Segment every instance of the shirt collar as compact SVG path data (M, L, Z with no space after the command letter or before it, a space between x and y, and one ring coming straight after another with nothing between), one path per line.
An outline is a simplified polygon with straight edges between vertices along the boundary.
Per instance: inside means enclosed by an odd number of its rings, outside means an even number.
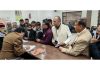
M79 33L77 33L78 36L82 34L86 31L86 28Z

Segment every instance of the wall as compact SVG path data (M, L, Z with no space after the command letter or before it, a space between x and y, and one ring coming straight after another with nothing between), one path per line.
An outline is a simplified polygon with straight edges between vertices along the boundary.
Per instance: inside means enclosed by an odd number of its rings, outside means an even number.
M4 10L6 11L2 10L0 12L0 18L4 19L8 21L15 21L15 12L14 11L10 11L6 10L8 11Z
M30 21L32 21L33 20L42 22L43 19L48 18L53 19L54 16L60 16L62 19L62 12L60 11L55 12L52 10L35 10L33 11L22 11L22 15L24 19L27 18L29 18L29 13L31 13L31 17Z
M42 22L42 20L46 18L50 18L53 19L55 15L56 16L60 16L62 19L62 12L71 12L67 10L56 10L56 12L53 10L28 10L26 11L22 10L22 15L23 19L24 19L29 17L29 13L31 13L31 17L33 17L29 20L32 21L33 20ZM15 15L15 11L14 10L8 11L10 10L1 10L0 13L0 18L6 19L8 21L13 21L11 22L16 21ZM91 18L91 26L96 26L98 22L98 11L92 11ZM87 11L85 10L83 11L82 12L82 16L80 17L86 17L87 13Z
M53 10L28 10L26 11L22 10L22 15L23 19L28 18L29 18L29 13L31 13L32 20L31 18L30 21L34 20L37 21L41 21L46 18L51 18L52 20L54 16L60 16L62 19L62 12L70 12L66 10L57 10L56 12ZM0 11L0 17L4 18L11 21L16 21L15 16L15 12L13 11ZM82 13L82 17L85 17L86 15L86 11L83 11Z
M98 22L98 12L100 11L95 10L93 12L92 10L91 22L91 26L97 26Z
M87 17L87 11L85 9L83 12L82 10L82 15L81 16L82 18Z

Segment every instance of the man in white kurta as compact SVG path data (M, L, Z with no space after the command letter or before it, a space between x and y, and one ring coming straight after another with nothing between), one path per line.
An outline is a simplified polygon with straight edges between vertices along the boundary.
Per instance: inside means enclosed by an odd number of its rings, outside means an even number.
M70 31L68 26L61 23L61 20L59 16L55 16L53 20L53 24L54 26L52 28L53 36L52 43L55 45L63 42L70 36L72 35ZM56 44L55 43L56 41Z

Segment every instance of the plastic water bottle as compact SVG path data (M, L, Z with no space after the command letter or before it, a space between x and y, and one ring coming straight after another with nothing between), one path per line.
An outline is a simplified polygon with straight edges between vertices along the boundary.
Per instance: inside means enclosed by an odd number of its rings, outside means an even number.
M47 55L46 50L46 46L44 45L41 47L45 50L41 53L40 57L42 60L45 59L46 53Z
M46 55L46 52L45 48L43 53L42 51L40 58L43 60L44 60Z

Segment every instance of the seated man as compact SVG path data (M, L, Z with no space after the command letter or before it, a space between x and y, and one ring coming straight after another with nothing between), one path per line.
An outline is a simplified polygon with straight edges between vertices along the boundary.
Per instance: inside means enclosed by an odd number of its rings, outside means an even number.
M64 46L66 47L61 46L58 48L62 51L60 52L63 52L67 54L74 55L72 56L77 56L81 54L84 55L88 56L89 55L88 50L89 43L91 38L92 38L91 33L90 34L89 30L86 29L86 23L84 21L80 20L81 21L77 21L75 24L75 29L77 33L75 37L73 39L73 36L71 40L70 38L69 41L72 40L74 40L70 43L69 44L68 40L63 44L59 44L61 45L68 44L66 45Z
M42 23L38 22L36 24L36 39L42 39L43 37L43 31L41 29L41 24Z
M52 32L51 27L47 19L44 19L43 22L42 26L43 28L43 38L41 39L36 39L36 41L41 43L44 44L48 45L52 45L52 39L53 35Z
M32 29L32 25L30 24L29 23L27 30L28 31L25 31L24 39L32 41L35 41L36 37L36 31Z
M100 26L99 24L95 33L93 33L93 38L91 39L91 43L89 49L90 47L90 57L92 57L94 59L100 59Z

